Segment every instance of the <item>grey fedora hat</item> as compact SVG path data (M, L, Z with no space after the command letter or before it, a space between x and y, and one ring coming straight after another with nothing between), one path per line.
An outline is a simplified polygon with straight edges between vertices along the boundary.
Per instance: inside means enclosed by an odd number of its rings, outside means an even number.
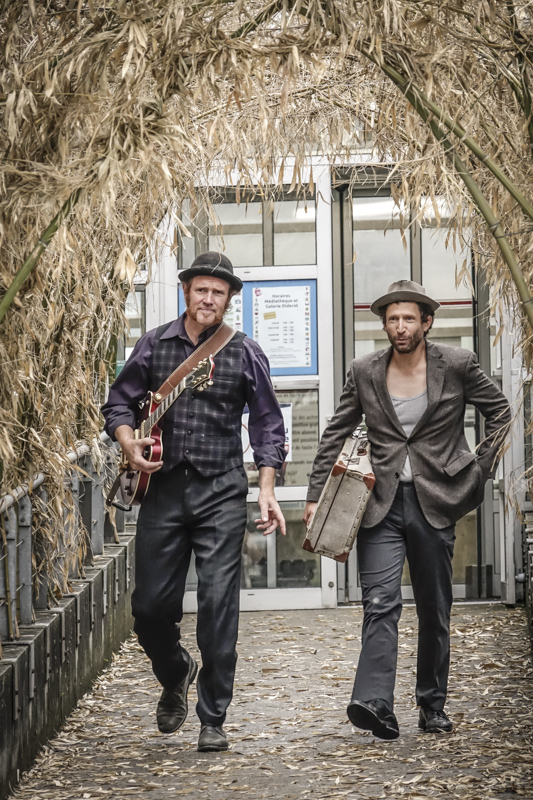
M212 251L208 251L197 256L192 263L190 267L180 272L179 277L182 282L186 282L197 276L206 276L219 278L228 282L233 289L240 291L243 285L241 279L234 275L233 266L228 257L223 254Z
M387 293L383 295L373 302L370 308L373 313L379 316L381 308L395 302L422 302L429 306L434 312L440 307L439 303L428 296L423 286L411 280L399 280L391 284L388 288Z

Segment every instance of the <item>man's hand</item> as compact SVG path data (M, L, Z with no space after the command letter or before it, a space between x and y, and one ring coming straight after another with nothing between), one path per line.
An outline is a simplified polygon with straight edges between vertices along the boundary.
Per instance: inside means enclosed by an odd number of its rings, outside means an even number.
M318 502L307 502L305 506L303 518L307 531L310 526L317 508Z
M261 467L259 471L259 482L260 488L258 501L260 512L260 518L254 520L258 529L263 532L264 536L271 534L279 527L282 535L286 535L286 524L283 514L274 494L275 469L270 467Z
M151 462L146 460L143 455L146 448L154 444L156 440L149 437L141 439L136 439L132 427L125 425L120 425L115 432L115 436L120 445L129 465L132 469L141 471L150 474L160 470L163 465L163 461Z

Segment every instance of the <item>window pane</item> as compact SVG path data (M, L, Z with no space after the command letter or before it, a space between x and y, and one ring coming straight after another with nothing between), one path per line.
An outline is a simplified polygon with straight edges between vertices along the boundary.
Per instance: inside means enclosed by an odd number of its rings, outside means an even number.
M354 288L354 304L368 304L384 293L393 281L410 278L411 274L410 244L408 232L404 232L404 240L400 229L399 211L391 197L353 197L353 207Z
M389 346L389 341L386 334L383 330L380 318L367 309L361 310L356 309L354 312L354 323L355 345L354 354L356 359L362 356Z
M388 346L388 341L379 318L370 312L368 305L385 292L393 281L410 278L411 274L410 244L408 232L401 236L399 210L391 197L353 197L353 233L354 263L353 268L354 290L354 320L355 358ZM404 250L404 238L408 248Z
M176 234L177 238L180 243L179 252L179 256L177 260L179 270L189 268L194 260L196 256L198 248L198 237L201 231L202 223L205 227L205 216L196 210L195 215L191 220L191 204L189 200L184 200L181 207L180 219L190 235L189 237L185 236L183 232L178 229Z
M433 325L428 335L428 339L432 341L453 346L463 347L470 350L474 350L472 304L470 301L463 301L464 305L458 305L448 306L444 304L436 311ZM439 300L438 296L434 298Z
M426 216L428 221L422 228L422 282L429 296L443 304L436 312L434 324L428 336L432 341L473 350L472 292L470 287L462 280L459 286L455 287L456 277L465 266L469 273L471 257L470 249L461 238L455 237L446 224L450 215L450 210L442 200L439 204L442 227L436 228L435 214L432 207Z
M125 306L125 314L128 320L129 328L126 332L125 345L125 358L127 359L131 353L135 344L138 340L145 332L145 294L144 290L136 290L127 294Z
M423 227L422 232L422 282L429 296L441 300L449 300L472 299L472 290L463 280L456 288L456 274L460 273L464 264L469 270L470 260L470 249L462 240L456 239L454 248L454 240L447 227L441 228Z
M302 543L305 537L305 526L302 519L305 505L303 501L280 503L287 525L287 535L283 536L277 531L275 541L275 558L268 558L267 539L256 528L254 520L257 516L257 506L252 503L248 504L248 519L243 549L243 560L241 584L242 588L287 588L320 587L320 557L302 550Z
M314 200L304 201L291 201L286 200L273 202L274 253L274 265L293 265L316 264L316 209Z
M257 528L254 521L257 517L258 508L255 504L249 503L245 536L243 544L241 578L241 589L268 588L267 538Z
M309 553L302 549L306 531L302 518L304 513L305 503L301 502L284 502L280 503L287 525L287 536L276 533L276 588L320 587L320 556Z
M214 205L214 212L221 225L216 226L210 223L209 232L209 250L223 252L231 261L235 267L263 266L263 231L262 204L258 202L241 203L219 203Z
M307 486L312 465L317 449L319 438L318 399L318 390L295 390L293 391L277 391L276 395L285 413L287 442L289 448L288 457L281 469L276 472L276 486ZM247 472L250 486L258 486L258 470L253 460L245 460L245 468ZM249 442L246 431L243 436L244 443ZM251 453L245 452L245 459L252 459Z

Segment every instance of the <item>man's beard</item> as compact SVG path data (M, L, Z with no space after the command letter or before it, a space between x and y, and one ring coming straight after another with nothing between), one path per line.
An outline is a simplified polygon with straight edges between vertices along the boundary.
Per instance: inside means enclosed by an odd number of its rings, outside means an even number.
M218 310L215 311L215 321L211 324L220 324L229 308L231 301L232 297L228 297L228 298L223 310L220 311ZM186 309L188 317L198 323L198 312L200 309L193 311L189 308L189 300L188 293L184 293L186 304Z
M391 344L396 352L402 354L414 352L424 338L424 333L422 330L418 330L410 336L399 340L387 331L387 335Z
M212 324L216 324L222 322L223 317L226 312L226 309L222 310L223 311L213 310L215 318ZM198 312L202 309L198 309L195 311L191 311L191 309L187 308L187 314L189 318L200 324L204 324L198 320Z

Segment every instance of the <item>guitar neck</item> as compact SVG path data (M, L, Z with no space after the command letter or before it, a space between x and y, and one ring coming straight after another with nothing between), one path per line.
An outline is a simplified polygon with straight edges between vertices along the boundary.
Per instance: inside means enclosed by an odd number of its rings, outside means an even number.
M173 390L154 410L141 424L139 430L140 434L140 438L145 438L149 436L153 428L179 396L186 389L186 378L184 378Z

